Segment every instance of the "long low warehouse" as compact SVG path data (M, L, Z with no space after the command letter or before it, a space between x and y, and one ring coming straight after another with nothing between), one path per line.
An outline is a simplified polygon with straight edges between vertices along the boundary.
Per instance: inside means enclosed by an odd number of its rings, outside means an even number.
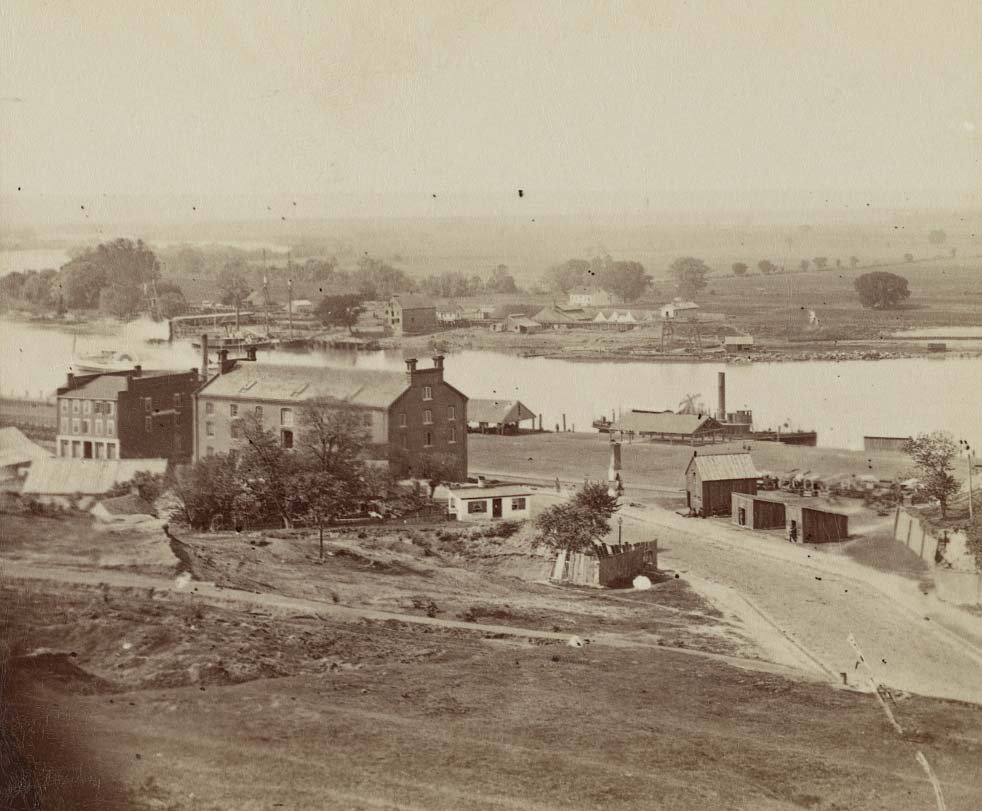
M791 542L814 543L825 543L845 540L849 537L848 516L828 509L819 503L809 500L786 501L743 493L733 493L731 497L732 503L732 522L738 525L753 529L784 529L786 538Z

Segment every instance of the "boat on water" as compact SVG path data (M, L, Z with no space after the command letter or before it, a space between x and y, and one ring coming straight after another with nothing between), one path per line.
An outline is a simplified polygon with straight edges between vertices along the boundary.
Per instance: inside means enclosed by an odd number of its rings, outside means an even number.
M263 349L273 348L278 343L275 339L252 333L246 332L237 334L233 333L222 335L209 335L208 340L209 349L216 350L243 351L248 348ZM194 349L201 349L201 340L193 340L191 344Z
M133 369L140 361L139 356L133 353L107 349L95 352L79 354L74 357L72 364L73 369L76 373L87 374L123 371Z

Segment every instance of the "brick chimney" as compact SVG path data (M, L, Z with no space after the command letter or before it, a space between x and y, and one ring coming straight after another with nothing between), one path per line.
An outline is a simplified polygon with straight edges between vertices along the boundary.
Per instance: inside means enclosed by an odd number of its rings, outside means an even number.
M417 358L407 358L405 361L407 369L408 382L412 385L413 377L416 371L417 363Z
M209 338L207 333L203 333L200 338L201 348L201 363L200 376L203 381L208 379L209 344Z
M441 373L439 377L442 379L443 375L442 373L444 368L444 355L437 355L432 357L433 364L433 368L440 371Z
M233 362L229 361L229 351L223 348L219 350L218 354L219 360L219 374L225 374L231 369L234 364Z
M142 364L135 364L133 371L133 377L140 377L142 374Z
M251 346L246 348L246 359L249 361L257 361L257 350L255 346Z

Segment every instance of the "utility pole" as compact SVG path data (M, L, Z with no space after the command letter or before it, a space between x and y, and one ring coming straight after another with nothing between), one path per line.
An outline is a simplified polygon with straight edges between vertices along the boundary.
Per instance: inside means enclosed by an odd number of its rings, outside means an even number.
M966 440L959 440L959 444L962 448L966 455L968 463L968 502L969 516L970 520L974 518L973 493L973 483L972 478L975 454L970 445Z

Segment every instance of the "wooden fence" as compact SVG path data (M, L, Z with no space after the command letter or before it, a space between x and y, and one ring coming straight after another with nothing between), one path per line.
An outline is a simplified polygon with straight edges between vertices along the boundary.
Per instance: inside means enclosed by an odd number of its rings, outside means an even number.
M951 548L946 549L938 538L925 529L921 519L898 507L895 517L894 538L920 557L931 567L938 597L947 602L962 605L982 605L982 572L952 569L945 560L945 553L951 556ZM963 533L947 532L945 540L950 544L964 545ZM942 549L939 554L939 543Z
M558 554L550 580L595 586L607 586L628 580L646 570L657 569L657 540L619 546L598 545L596 556L562 550Z

